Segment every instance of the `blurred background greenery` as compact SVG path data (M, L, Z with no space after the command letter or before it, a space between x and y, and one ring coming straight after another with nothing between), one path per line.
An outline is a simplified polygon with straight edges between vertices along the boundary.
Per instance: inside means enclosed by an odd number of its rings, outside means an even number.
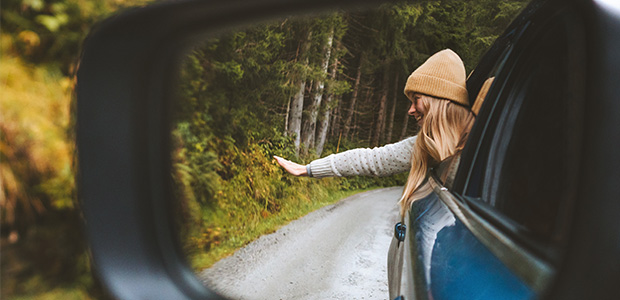
M93 299L105 297L92 275L86 244L81 231L82 223L76 196L74 176L75 140L73 108L75 104L73 91L82 41L97 22L126 7L143 5L147 1L105 0L2 0L1 4L0 103L0 182L1 274L0 299Z
M402 94L402 88L409 73L435 51L450 47L461 55L469 72L484 52L527 2L519 0L428 0L404 4L388 4L375 11L338 12L313 18L283 19L223 35L191 50L180 71L177 105L174 114L171 180L176 188L175 214L181 243L192 266L198 271L263 234L274 230L287 222L357 191L383 186L402 184L404 176L374 179L364 178L314 180L289 176L276 166L271 156L278 155L303 163L318 157L356 147L371 147L394 141L415 133L415 124L409 124L405 113L408 103ZM83 40L96 23L125 8L145 5L148 0L3 0L1 4L0 103L0 216L1 250L0 299L108 299L93 273L83 232L75 181L75 75ZM294 105L300 101L303 109L296 115Z

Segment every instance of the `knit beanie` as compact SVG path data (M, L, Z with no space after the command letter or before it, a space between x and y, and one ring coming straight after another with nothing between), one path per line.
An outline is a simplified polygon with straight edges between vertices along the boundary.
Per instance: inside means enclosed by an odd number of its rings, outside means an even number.
M468 95L466 87L466 74L464 64L458 55L453 51L449 49L445 49L436 53L430 57L410 75L405 86L404 92L407 97L410 97L412 93L416 92L439 98L447 99L461 105L469 106Z

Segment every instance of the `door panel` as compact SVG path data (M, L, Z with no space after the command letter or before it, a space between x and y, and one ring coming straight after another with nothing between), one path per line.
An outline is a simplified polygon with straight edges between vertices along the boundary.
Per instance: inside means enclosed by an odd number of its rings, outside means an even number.
M534 292L477 239L462 222L440 199L437 194L433 193L426 197L414 202L407 220L407 236L406 241L409 253L405 256L411 260L405 262L406 277L412 278L413 286L408 287L410 291L409 295L415 294L416 299L526 299L534 298Z

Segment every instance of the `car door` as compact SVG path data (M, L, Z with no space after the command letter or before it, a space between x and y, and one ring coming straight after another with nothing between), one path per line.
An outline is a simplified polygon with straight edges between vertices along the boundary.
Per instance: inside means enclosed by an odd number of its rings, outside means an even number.
M490 50L468 81L469 95L477 95L483 86L489 89L483 103L465 149L429 172L428 184L433 192L426 197L414 202L405 221L407 227L401 293L408 299L529 299L544 296L560 264L568 231L579 170L582 118L580 112L584 103L584 39L578 15L573 8L538 1L531 4Z

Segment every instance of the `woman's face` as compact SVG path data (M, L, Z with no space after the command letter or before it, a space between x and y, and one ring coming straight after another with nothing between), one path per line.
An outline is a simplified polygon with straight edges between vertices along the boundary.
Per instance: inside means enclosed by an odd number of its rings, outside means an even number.
M418 93L413 93L410 98L410 99L412 103L410 108L408 112L409 115L414 117L418 123L421 123L423 118L427 112L427 110L422 100L425 96L425 95Z

